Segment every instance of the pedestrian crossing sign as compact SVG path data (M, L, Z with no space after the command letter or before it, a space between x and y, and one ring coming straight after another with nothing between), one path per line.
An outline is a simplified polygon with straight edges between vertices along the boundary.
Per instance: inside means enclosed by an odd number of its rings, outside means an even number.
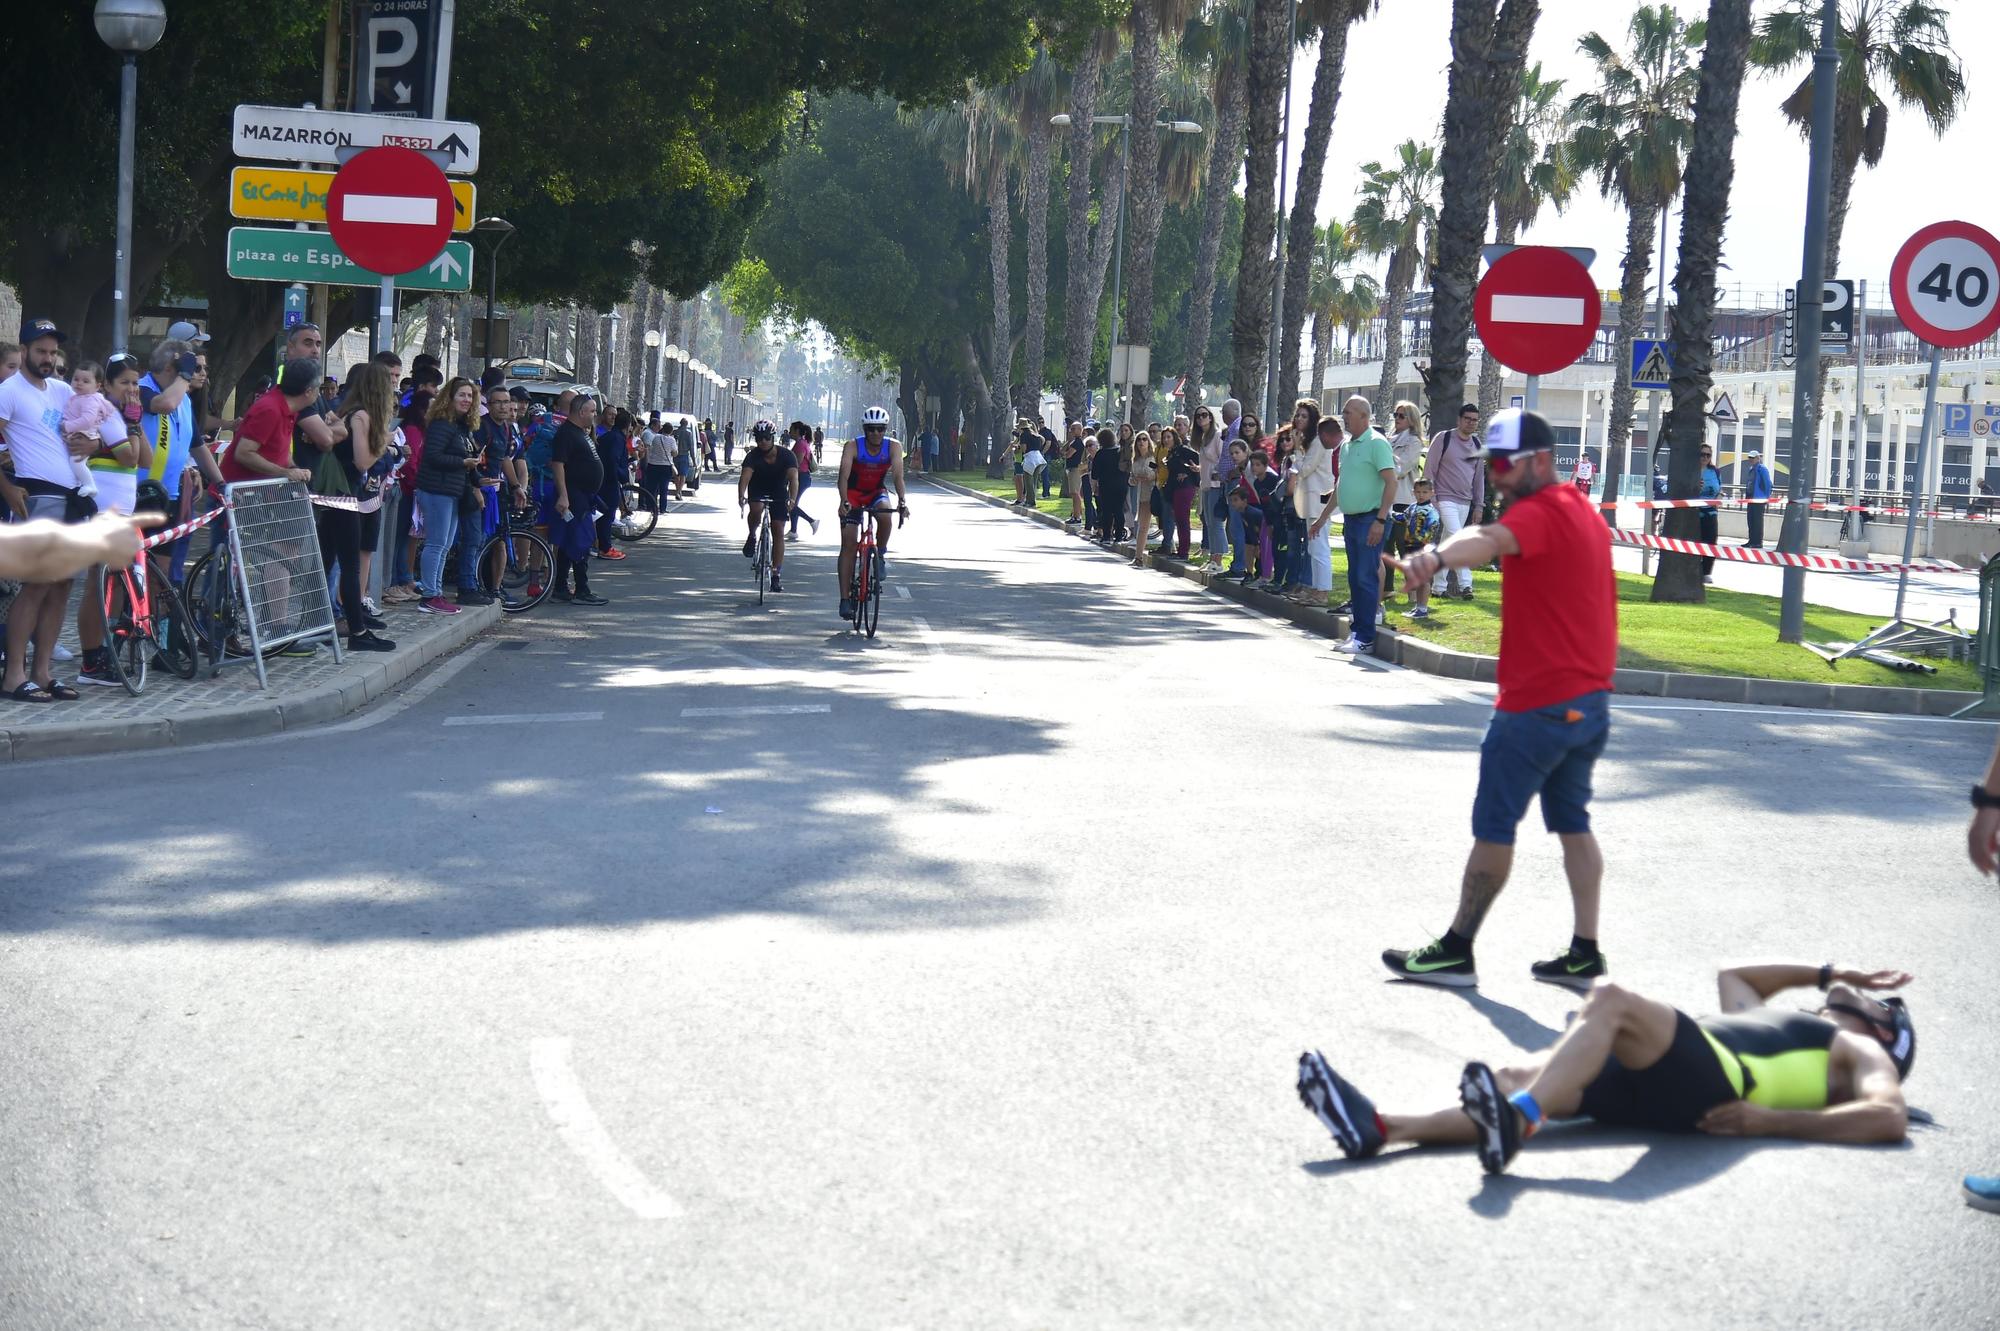
M1634 389L1664 390L1668 388L1673 372L1671 344L1664 340L1634 339L1631 382Z

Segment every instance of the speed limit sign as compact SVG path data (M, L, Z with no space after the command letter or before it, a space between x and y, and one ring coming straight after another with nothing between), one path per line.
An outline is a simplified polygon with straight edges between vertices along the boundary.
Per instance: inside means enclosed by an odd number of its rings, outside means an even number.
M1944 221L1927 226L1915 233L1900 249L1891 268L1891 300L1905 327L1935 347L1957 348L1979 343L2000 328L2000 242L1984 229L1964 221Z

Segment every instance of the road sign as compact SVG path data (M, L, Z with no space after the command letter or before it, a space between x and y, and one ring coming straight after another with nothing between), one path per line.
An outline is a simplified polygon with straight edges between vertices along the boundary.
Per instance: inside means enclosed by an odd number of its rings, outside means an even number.
M398 146L448 155L447 172L467 176L477 172L480 147L480 130L473 123L242 104L234 110L232 146L236 156L274 161L338 163L351 151L383 146Z
M356 110L394 116L443 118L448 87L454 8L453 0L362 0L356 51L361 68L355 82Z
M1893 305L1906 328L1936 348L1959 348L1980 342L2000 328L2000 241L1975 224L1947 220L1924 227L1903 244L1892 265L1890 286Z
M1793 368L1796 357L1796 289L1788 287L1784 293L1785 312L1783 318L1779 352L1779 358L1783 368Z
M1967 437L1972 433L1971 424L1972 407L1968 404L1960 403L1940 404L1942 416L1942 435L1949 437Z
M1633 389L1664 390L1669 387L1673 371L1672 344L1664 340L1635 339L1633 346L1631 381Z
M384 275L362 268L340 250L328 232L259 227L232 227L228 236L227 275L240 279L364 286L378 286ZM451 240L436 258L419 270L394 276L397 286L402 289L461 293L471 288L473 249L467 241Z
M1843 354L1849 352L1854 332L1855 308L1855 283L1849 279L1825 280L1823 290L1819 338L1822 353Z
M1525 409L1526 401L1525 395L1519 394L1510 395L1509 404L1512 409Z
M749 395L752 391L752 380L748 378L737 378L734 382L734 393L742 395Z
M330 233L341 250L363 267L382 273L398 274L422 267L438 255L451 235L455 203L445 174L421 153L408 148L384 147L363 151L342 166L329 193L326 208Z
M1529 376L1549 373L1572 364L1583 355L1597 335L1601 308L1600 298L1586 266L1571 255L1554 247L1522 246L1503 256L1488 269L1476 291L1475 318L1484 347L1502 364Z
M1738 414L1728 393L1723 391L1717 398L1709 413L1710 417L1719 423L1733 423L1739 420Z
M288 286L284 294L283 325L287 330L294 328L305 321L308 296L308 289L301 285Z
M326 220L326 201L335 173L260 166L238 166L231 172L231 214L240 219L324 224ZM453 230L460 233L470 232L478 215L476 187L469 181L459 180L449 182L454 200Z

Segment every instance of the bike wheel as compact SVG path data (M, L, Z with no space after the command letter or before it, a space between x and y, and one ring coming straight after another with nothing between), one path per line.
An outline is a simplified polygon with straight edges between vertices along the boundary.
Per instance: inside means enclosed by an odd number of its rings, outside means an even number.
M652 533L656 526L658 517L651 504L650 497L638 486L628 484L621 489L620 503L630 530L621 534L614 522L613 536L619 541L634 541L643 540Z
M168 578L166 569L158 560L148 560L148 596L151 603L151 626L149 638L166 668L181 679L193 679L200 668L199 642L190 611L184 599Z
M218 547L200 556L186 571L184 601L196 639L213 664L223 660L226 640L236 632L236 600L226 547Z
M879 620L884 575L883 562L878 549L872 554L869 593L865 610L866 615L865 632L867 637L871 639L875 637Z
M767 516L764 524L760 527L759 540L755 562L755 572L757 580L758 604L764 603L769 577L771 547L769 521Z
M139 626L131 581L123 575L110 575L101 567L93 572L93 588L104 608L106 655L113 677L134 698L143 692L147 671L147 640Z
M479 566L484 591L501 599L503 613L523 613L540 605L554 589L553 552L548 543L532 531L517 528L491 537L481 553Z
M873 562L869 548L865 544L856 551L855 567L850 592L853 608L850 618L856 631L865 631L865 614L871 591L870 574Z

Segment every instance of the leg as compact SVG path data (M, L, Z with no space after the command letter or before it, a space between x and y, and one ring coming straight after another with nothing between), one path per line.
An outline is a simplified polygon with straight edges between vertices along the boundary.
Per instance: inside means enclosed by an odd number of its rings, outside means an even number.
M1476 936L1493 902L1504 888L1510 875L1514 849L1512 843L1502 844L1476 839L1463 871L1460 902L1451 929L1469 943Z
M1565 872L1571 890L1575 922L1573 931L1581 938L1594 940L1599 937L1599 904L1604 860L1594 834L1585 832L1560 836Z
M1573 1115L1581 1104L1584 1090L1602 1072L1608 1059L1615 1056L1624 1067L1636 1071L1651 1067L1666 1055L1674 1040L1678 1019L1674 1008L1606 981L1591 990L1577 1016L1526 1089L1549 1117Z
M774 576L782 569L785 544L785 524L778 513L774 511L771 527L771 542L772 546L771 567Z
M1746 516L1747 532L1746 548L1761 549L1763 545L1763 526L1765 505L1760 503L1750 503L1747 508Z
M67 606L72 580L44 585L43 597L35 618L32 676L37 683L47 686L53 679L53 650L58 640Z
M8 692L17 688L30 677L29 647L39 622L42 602L47 592L48 584L23 584L11 606L6 624L6 645L4 678L0 682Z
M858 525L843 521L841 525L841 547L837 562L838 595L843 602L848 598L852 582L858 539Z
M1308 545L1308 574L1311 590L1323 597L1332 590L1330 525L1321 527L1317 535L1310 538Z
M1439 544L1463 528L1466 522L1469 507L1467 503L1441 499L1437 505L1440 518L1440 535ZM1435 593L1449 593L1457 587L1456 572L1442 570L1432 579L1431 591ZM1469 589L1471 585L1471 577L1469 569L1465 574L1465 586Z

